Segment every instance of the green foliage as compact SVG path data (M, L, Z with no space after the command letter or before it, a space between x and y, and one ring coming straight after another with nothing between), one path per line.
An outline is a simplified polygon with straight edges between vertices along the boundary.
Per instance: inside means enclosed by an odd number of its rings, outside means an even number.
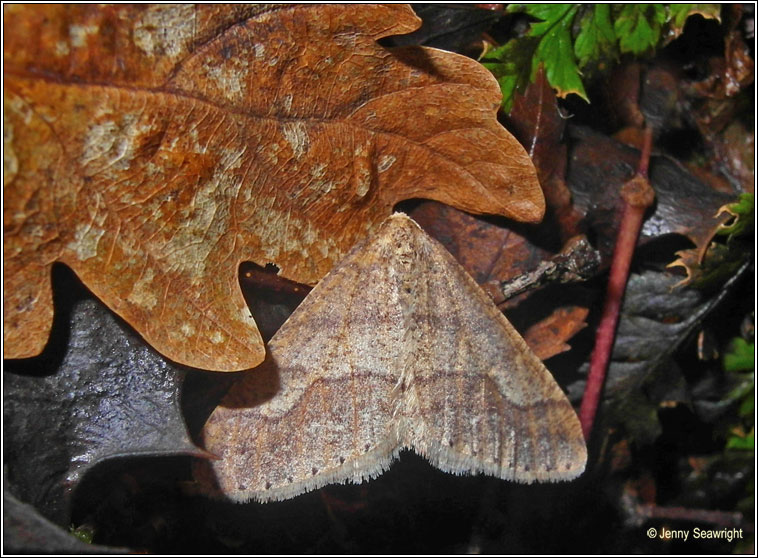
M497 78L503 92L503 105L506 111L510 110L514 94L518 91L523 91L530 81L534 81L538 68L543 64L548 82L563 96L573 92L588 101L580 76L580 73L573 50L571 28L579 7L573 4L538 4L528 5L512 4L506 10L510 12L523 11L541 21L532 24L529 31L524 37L510 41L504 45L489 52L482 62Z
M618 51L616 41L616 35L610 15L610 6L606 4L598 4L593 9L583 10L579 22L579 32L574 43L574 51L580 67L586 67L592 60L599 60L609 56L616 57Z
M739 197L737 202L723 206L718 213L726 212L732 215L733 219L718 230L717 234L728 236L727 242L735 237L741 236L751 231L754 220L754 195L751 193L742 193Z
M503 109L509 111L512 106L513 94L522 91L534 79L541 64L544 68L547 80L561 98L573 93L589 102L581 76L614 61L622 54L640 55L651 52L665 40L677 36L690 15L696 14L718 19L719 5L715 4L629 4L512 4L506 9L510 13L524 13L536 19L526 34L486 53L482 62L497 78L503 92Z
M738 418L735 426L731 428L726 444L726 449L745 450L754 451L754 369L755 365L754 356L755 345L737 336L732 340L728 351L724 354L723 364L724 370L732 376L736 384L727 395L726 399L738 402L737 412Z
M70 526L69 530L72 535L81 541L88 544L92 544L94 536L94 528L87 524L83 524L78 527Z
M688 278L683 283L695 288L707 291L716 288L738 271L753 254L754 222L754 194L743 193L733 202L722 206L717 213L717 218L725 213L732 217L712 230L713 235L708 244L704 256L700 256L698 249L688 249L677 252L679 258L668 267L681 266L687 270Z
M750 343L739 337L732 340L729 351L725 353L723 363L725 371L730 372L754 370L754 343Z
M622 53L642 54L655 48L660 39L662 26L667 20L668 16L666 8L663 4L625 4L618 13L614 22L614 30L619 42L619 46Z
M530 33L534 38L541 37L532 61L532 76L534 76L539 64L543 64L548 82L552 84L561 84L561 89L564 96L570 93L575 93L587 101L587 96L583 86L573 52L572 39L570 31L577 8L569 6L561 12L553 15L558 17L553 20L547 20L541 24L532 26ZM555 6L562 7L567 5L544 5L534 7L545 9L546 13Z
M537 46L537 41L530 37L526 37L522 39L510 41L501 47L490 52L491 58L482 62L485 67L490 70L497 79L503 94L502 106L508 112L512 106L514 94L518 91L523 91L534 78L531 69L532 59Z
M698 14L707 19L715 19L720 21L720 14L721 4L668 4L669 16L667 26L672 39L681 34L688 16Z
M749 451L754 450L754 429L751 429L749 433L743 434L737 431L733 432L732 436L727 441L726 449L731 449Z

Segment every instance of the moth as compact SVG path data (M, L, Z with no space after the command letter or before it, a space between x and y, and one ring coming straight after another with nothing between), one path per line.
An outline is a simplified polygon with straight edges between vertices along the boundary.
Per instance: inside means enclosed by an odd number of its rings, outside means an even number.
M404 214L396 213L381 224L376 234L356 246L310 293L270 341L267 361L235 384L207 421L203 433L206 449L220 459L200 464L195 476L208 493L222 494L235 501L287 499L330 483L361 482L383 473L402 449L411 448L441 470L455 474L485 474L517 482L570 480L584 472L587 449L576 414L556 381L486 294L446 250Z

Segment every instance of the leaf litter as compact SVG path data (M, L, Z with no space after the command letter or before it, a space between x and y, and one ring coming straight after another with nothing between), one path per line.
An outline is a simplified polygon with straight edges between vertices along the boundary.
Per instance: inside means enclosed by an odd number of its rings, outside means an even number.
M712 401L719 378L717 371L709 371L712 382L702 381L693 388L693 371L685 367L680 375L675 367L672 374L654 374L642 385L643 401L636 397L640 393L632 389L625 392L631 395L627 403L628 416L621 411L606 417L612 435L626 443L627 465L612 464L610 476L595 472L593 486L579 482L562 490L561 494L571 494L568 500L552 487L526 491L506 486L485 485L475 478L458 480L453 484L421 462L404 453L396 468L372 483L350 490L346 487L325 489L321 493L268 507L247 506L243 509L212 505L213 517L208 517L208 503L181 499L182 512L177 520L184 526L173 531L182 533L181 543L173 536L173 550L182 545L193 551L202 548L290 550L294 545L316 551L325 549L380 549L437 548L449 550L473 549L499 551L503 548L521 548L544 552L552 543L534 535L532 526L539 524L541 529L550 528L564 549L566 544L587 552L614 549L619 552L635 547L649 552L661 550L633 537L624 529L611 529L608 537L593 541L571 539L578 526L607 530L609 519L623 512L627 484L616 483L619 478L636 480L648 478L640 483L652 489L641 493L644 502L653 510L658 503L677 503L675 490L665 485L666 477L661 475L662 466L654 457L666 454L666 463L675 463L684 472L692 470L691 478L698 482L705 481L709 489L705 493L691 483L678 497L699 496L698 505L728 506L719 482L708 481L701 464L706 457L687 454L691 451L679 440L676 454L671 453L672 436L682 432L692 421L687 401L693 400L695 412L728 414L728 401ZM526 296L525 300L509 302L509 318L523 331L558 305L578 304L591 312L585 319L592 326L595 319L592 299L597 300L598 281L590 281L586 284L567 287L548 285ZM606 239L612 238L613 218L608 210L604 216L589 203L582 208L587 220L583 222L574 218L564 221L551 232L551 241L544 257L557 253L572 227L587 231L592 242L601 248ZM560 103L563 117L573 113L573 119L568 121L569 132L545 143L553 146L545 151L548 170L552 151L565 146L570 154L575 152L574 145L578 139L580 144L588 136L575 126L574 122L592 123L598 114L589 117L570 97ZM563 386L575 381L576 370L587 355L586 341L592 330L587 327L569 341L573 349L553 358L549 367L558 372L557 377ZM658 270L654 281L661 281L668 287L682 277L659 269L671 252L659 241L672 235L658 236L651 230L649 247L641 251L636 266L641 274L649 267ZM681 221L674 208L669 214L675 225L666 224L668 217L659 222L658 230L693 235L699 234L696 225ZM689 302L695 292L690 286L659 293L655 300L663 300L663 307L677 307L677 300ZM610 150L616 163L608 169L623 169L617 179L621 185L626 179L624 168L633 168L637 158L633 150L627 151L630 160L629 167L625 167L625 155L620 155L616 144L607 140L605 148ZM700 323L699 319L693 326L689 335L682 334L678 351L666 356L665 361L681 365L682 355L687 354ZM682 178L687 188L701 179L711 186L715 181L703 174L693 177L681 171L683 166L674 164L679 168L662 174ZM539 227L527 226L516 227L526 240L523 247L533 243L544 248ZM418 517L433 518L435 538L424 537L417 529L412 533L403 526L412 523L423 530L424 524L418 524ZM197 26L199 30L206 29L206 38L223 31L229 24L214 16L207 27ZM293 299L288 295L278 301L280 309L272 311L273 323L289 312ZM558 208L576 209L564 189L548 212L548 216ZM482 256L470 257L473 264L483 270L494 260L482 250ZM723 293L726 302L744 290L737 284L728 283ZM592 156L582 159L568 159L570 173L582 165L593 165ZM502 220L488 218L480 221L512 231L513 225ZM653 320L660 320L660 328L676 325L666 313L653 316ZM697 116L702 135L708 135L708 112ZM720 192L733 191L731 184L747 184L746 179L721 183ZM741 468L730 471L733 487L745 489L738 479ZM451 501L460 504L453 520L445 514ZM11 176L18 172L18 160L6 159ZM194 373L191 377L209 380L200 386L201 390L213 383L211 377ZM530 114L528 110L515 115L509 126ZM640 363L638 372L628 377L645 378L644 365ZM632 365L636 357L634 346L647 346L644 341L630 347ZM753 146L740 131L740 146ZM456 229L441 227L442 240ZM80 63L87 63L83 48L75 59ZM670 425L672 413L686 422ZM608 131L608 122L596 123L598 130ZM599 140L594 148L596 154L602 153L604 146ZM721 204L712 199L716 208L735 200L734 195ZM700 301L713 295L706 292L694 296ZM550 515L545 513L545 502L552 502ZM590 87L589 92L595 112L598 108ZM709 547L723 553L733 547ZM570 179L569 184L576 196L576 180ZM560 167L551 173L564 180ZM708 173L718 173L720 159ZM202 421L188 415L188 421L197 425ZM704 215L712 208L704 206L697 214ZM663 112L648 105L647 113ZM596 180L595 192L601 191L601 182ZM564 344L571 334L560 334ZM500 269L505 273L512 271L504 264ZM556 508L555 502L572 502ZM114 522L115 518L103 518L104 523ZM646 297L646 289L642 287L640 297ZM473 501L479 494L483 495L481 502ZM600 457L601 467L610 466ZM709 433L697 431L688 437ZM598 522L598 510L602 511L602 521ZM744 310L733 306L737 315ZM554 327L566 325L561 319ZM721 474L712 468L709 475ZM467 249L460 251L465 261ZM250 524L257 525L259 529L250 530ZM671 118L662 120L670 127ZM661 143L664 153L669 144ZM654 353L655 342L647 353ZM685 31L681 38L686 38L691 32ZM527 135L525 147L531 149ZM734 48L740 43L731 38ZM237 18L244 8L236 8L237 12ZM533 125L526 119L526 129ZM566 523L566 513L573 519ZM371 525L370 531L365 530L364 525ZM253 290L261 290L256 282ZM500 502L509 502L506 509ZM658 331L658 325L648 330ZM682 42L678 38L672 45ZM622 381L619 385L632 385ZM697 516L707 518L707 513ZM432 219L432 225L440 225ZM635 416L645 419L636 421Z

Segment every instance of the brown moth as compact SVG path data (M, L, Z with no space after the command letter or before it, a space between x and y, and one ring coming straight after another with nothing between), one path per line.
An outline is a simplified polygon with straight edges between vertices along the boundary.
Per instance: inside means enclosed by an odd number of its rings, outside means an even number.
M404 447L416 451L441 470L456 474L482 473L519 482L570 480L584 472L587 451L576 414L555 380L485 293L445 249L406 215L398 213L385 220L375 235L358 245L319 283L271 340L266 362L235 384L203 428L206 449L221 459L199 464L195 474L203 490L238 501L286 499L334 482L360 482L380 475Z

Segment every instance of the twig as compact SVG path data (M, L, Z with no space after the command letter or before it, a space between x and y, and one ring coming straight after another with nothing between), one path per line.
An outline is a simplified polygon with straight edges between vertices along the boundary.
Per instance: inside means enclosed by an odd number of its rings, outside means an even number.
M519 294L542 286L549 283L563 283L584 281L595 275L600 263L600 255L590 244L584 235L577 235L569 240L560 252L548 260L542 262L535 268L505 281L497 281L489 291L493 294L496 304L501 304Z
M646 127L645 138L636 175L621 188L621 196L624 201L620 225L617 236L602 315L596 335L596 343L592 354L586 386L581 405L579 416L585 438L589 440L615 338L616 327L629 273L631 262L646 209L653 203L655 194L649 183L647 176L652 143L652 128Z

